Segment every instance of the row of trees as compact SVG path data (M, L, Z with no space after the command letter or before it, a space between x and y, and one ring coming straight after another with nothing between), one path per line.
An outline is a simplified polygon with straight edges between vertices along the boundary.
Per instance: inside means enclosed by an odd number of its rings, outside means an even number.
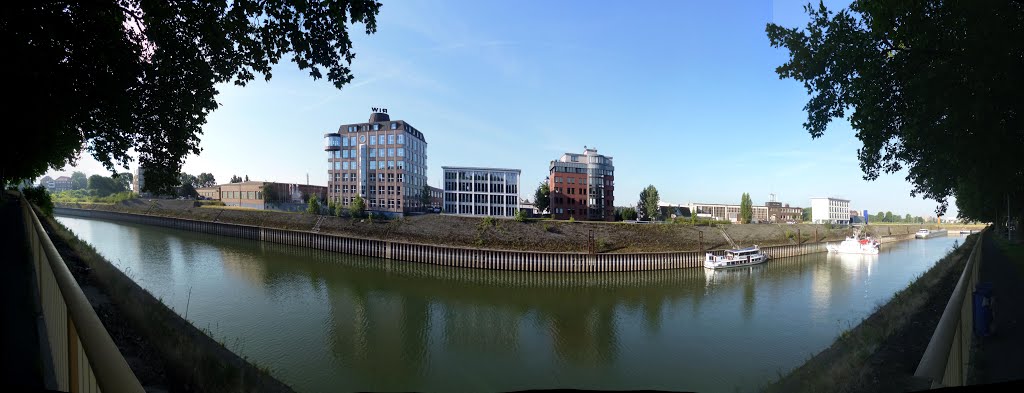
M197 176L182 172L179 174L178 179L177 192L179 196L186 197L196 197L198 194L196 190L197 188L210 187L216 185L216 179L212 173L201 173Z

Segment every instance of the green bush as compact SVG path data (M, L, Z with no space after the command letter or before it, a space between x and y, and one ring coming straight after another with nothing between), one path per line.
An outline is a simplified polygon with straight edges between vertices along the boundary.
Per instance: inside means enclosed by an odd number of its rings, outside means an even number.
M515 221L520 222L525 222L527 217L526 211L524 210L518 210L514 217Z
M29 202L39 207L42 212L47 216L52 216L53 214L54 204L50 194L46 190L42 185L35 187L27 187L23 190L23 194Z
M492 227L496 225L496 219L493 217L488 216L483 218L482 223L485 226L490 226Z

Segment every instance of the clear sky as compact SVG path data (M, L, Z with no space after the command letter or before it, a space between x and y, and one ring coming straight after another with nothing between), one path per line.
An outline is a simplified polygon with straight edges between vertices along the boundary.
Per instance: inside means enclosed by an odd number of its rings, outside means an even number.
M912 197L905 172L884 176L873 182L864 181L855 153L860 144L846 120L835 121L825 136L814 141L803 127L807 94L800 82L779 79L773 70L788 58L785 50L771 48L764 29L767 22L803 27L807 19L800 1L650 1L639 2L383 0L376 35L366 36L361 25L354 29L354 82L339 91L325 80L314 81L288 60L276 66L270 83L258 79L244 88L219 85L221 108L211 114L201 142L202 154L188 157L183 170L189 173L211 172L222 183L235 174L257 180L306 183L327 185L327 166L322 134L336 130L341 124L368 121L371 107L387 107L392 118L408 121L424 133L428 143L429 183L439 187L442 166L478 166L522 169L522 196L532 199L532 191L547 175L548 163L566 152L581 152L586 145L614 158L616 206L634 205L642 188L653 183L666 203L739 203L742 192L749 192L755 204L764 204L773 192L779 201L806 208L815 195L849 198L853 209L933 216L936 202ZM102 167L90 158L83 158L76 168L89 174L102 173ZM831 6L844 6L846 2L825 2ZM949 216L956 216L952 201Z

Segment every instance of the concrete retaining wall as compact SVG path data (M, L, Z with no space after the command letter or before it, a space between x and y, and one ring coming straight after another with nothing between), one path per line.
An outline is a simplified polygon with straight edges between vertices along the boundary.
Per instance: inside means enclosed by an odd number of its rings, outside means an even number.
M363 256L456 267L522 271L573 272L601 272L676 269L703 267L704 252L699 251L663 252L655 253L613 253L597 254L541 252L479 249L345 237L313 232L289 230L127 213L65 208L54 208L55 214L121 221L283 244ZM807 244L762 247L762 251L772 258L778 258L822 252L826 251L824 242ZM723 255L725 250L713 250L714 255Z

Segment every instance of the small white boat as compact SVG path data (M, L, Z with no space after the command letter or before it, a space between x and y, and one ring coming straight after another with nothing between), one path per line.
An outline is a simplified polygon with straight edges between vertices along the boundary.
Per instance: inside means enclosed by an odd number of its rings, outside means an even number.
M768 260L768 256L760 251L759 247L755 245L747 248L732 250L726 250L724 256L716 256L711 253L707 253L705 258L704 267L710 269L719 269L739 267L755 265L764 262Z
M826 244L827 251L831 253L854 254L866 254L875 255L879 253L880 246L880 242L869 237L861 239L859 239L855 236L847 237L847 238L838 244Z
M930 229L921 229L915 234L915 238L924 239L942 236L947 236L947 229L928 230Z

